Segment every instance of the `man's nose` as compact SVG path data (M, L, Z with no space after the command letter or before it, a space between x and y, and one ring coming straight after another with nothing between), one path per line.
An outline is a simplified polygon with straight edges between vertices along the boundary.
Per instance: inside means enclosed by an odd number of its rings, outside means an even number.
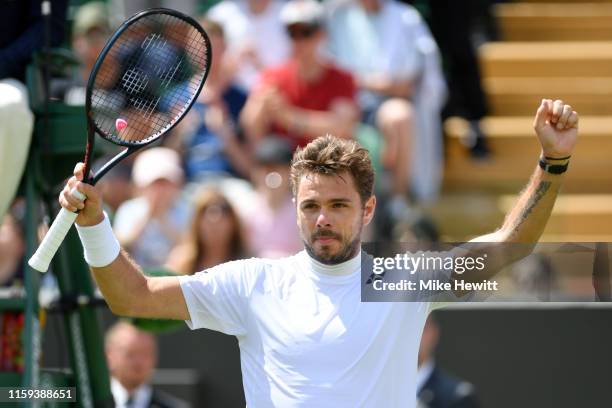
M328 213L325 209L321 209L318 215L317 220L317 227L330 227L331 225L331 221L330 217Z

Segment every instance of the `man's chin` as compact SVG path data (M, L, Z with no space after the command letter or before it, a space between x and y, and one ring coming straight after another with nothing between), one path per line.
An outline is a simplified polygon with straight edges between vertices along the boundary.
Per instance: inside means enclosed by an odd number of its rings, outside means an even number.
M334 262L338 254L337 251L332 251L327 248L323 248L325 249L315 250L314 254L314 258L320 262L328 264L329 263L336 263Z
M306 250L312 258L323 264L332 265L341 263L351 259L354 255L353 251L349 248L338 248L340 242L334 240L329 244L321 244L317 242L312 246L305 246Z

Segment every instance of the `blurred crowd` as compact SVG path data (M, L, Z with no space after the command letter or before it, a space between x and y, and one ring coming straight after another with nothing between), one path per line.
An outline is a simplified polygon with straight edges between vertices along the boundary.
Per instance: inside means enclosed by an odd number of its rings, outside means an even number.
M52 22L68 17L69 46L79 64L69 74L51 81L50 97L70 105L84 105L87 80L97 57L113 30L127 17L140 9L162 5L195 15L210 37L213 53L210 74L190 113L156 147L148 148L111 170L99 183L117 238L133 258L145 268L163 265L175 273L190 274L222 262L253 256L282 257L302 249L289 180L289 169L293 151L326 132L345 138L354 138L370 150L377 173L376 192L380 202L375 225L366 233L367 239L437 240L436 226L417 209L438 199L443 171L443 114L460 114L470 121L472 140L467 143L474 159L486 158L489 153L478 121L487 112L471 40L468 5L459 14L439 12L449 1L342 0L222 0L213 4L196 1L165 2L112 0L83 2L78 8L63 2L53 3ZM7 214L2 228L12 234L20 232L13 215ZM22 256L23 248L3 248L15 255L4 259L4 270ZM94 171L109 159L103 156L94 167ZM443 70L444 64L463 71ZM469 49L457 52L457 43Z
M376 193L379 199L377 222L366 234L366 240L396 239L433 242L439 238L434 224L417 210L421 205L435 202L439 195L443 171L442 118L457 113L469 120L471 132L466 144L474 159L487 159L489 152L478 121L487 113L472 43L469 4L450 0L412 1L382 0L225 0L206 2L193 0L76 2L53 0L48 18L37 1L7 2L0 8L0 71L0 169L3 175L15 174L14 180L6 178L0 193L0 286L19 286L23 275L25 248L25 200L13 199L27 155L34 119L30 112L24 72L34 53L45 46L70 48L76 63L67 75L53 77L48 90L51 99L78 107L85 104L87 80L98 56L114 29L136 11L155 6L172 7L197 18L210 37L213 53L209 76L189 115L160 143L115 166L99 183L108 214L121 245L144 269L164 266L170 273L192 274L223 262L254 256L275 258L291 255L302 249L288 174L294 150L329 132L342 138L355 138L369 150L377 172ZM116 406L146 406L152 400L160 406L183 406L181 402L164 395L148 386L156 362L157 348L154 337L122 321L111 328L106 336L106 352ZM419 362L424 368L419 378L423 406L428 406L439 394L452 395L457 386L434 369L432 356L437 330ZM23 314L3 314L0 369L23 370L17 363L21 354L16 327L23 327ZM110 152L92 167L96 171L117 152Z
M117 235L122 245L144 268L163 265L179 273L193 273L217 263L250 256L281 257L301 250L301 240L297 231L288 176L292 152L320 135L330 133L347 138L355 138L370 150L377 170L377 193L380 204L377 223L368 234L369 240L415 236L409 231L425 221L415 208L438 199L443 168L442 111L449 98L438 45L417 7L394 0L221 0L198 19L210 37L213 53L212 65L205 86L188 116L157 146L144 151L103 178L100 184ZM83 105L85 97L84 87L95 60L116 24L116 13L130 14L137 4L110 2L87 2L73 13L72 48L81 64L71 77L53 83L52 96L71 105ZM193 15L195 1L179 5ZM426 229L436 239L434 225Z

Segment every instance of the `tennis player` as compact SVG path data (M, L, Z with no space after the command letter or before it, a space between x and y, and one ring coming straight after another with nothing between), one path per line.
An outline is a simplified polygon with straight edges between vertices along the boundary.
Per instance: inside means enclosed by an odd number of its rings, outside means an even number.
M325 136L315 140L294 154L291 171L297 219L305 250L293 256L277 260L253 259L225 263L192 276L147 278L120 248L102 209L100 194L97 188L81 183L83 167L79 164L60 197L61 205L72 211L81 210L76 221L87 261L104 296L113 312L120 315L185 320L191 329L206 328L237 336L239 342L245 395L248 407L415 407L417 358L423 325L432 305L427 302L393 303L366 303L360 301L361 230L373 219L376 203L373 193L374 174L367 151L351 141ZM538 240L549 217L577 138L578 114L560 100L543 100L535 116L534 127L543 151L529 184L499 230L476 240L490 242L534 242ZM82 203L72 197L69 190L75 187L89 198Z

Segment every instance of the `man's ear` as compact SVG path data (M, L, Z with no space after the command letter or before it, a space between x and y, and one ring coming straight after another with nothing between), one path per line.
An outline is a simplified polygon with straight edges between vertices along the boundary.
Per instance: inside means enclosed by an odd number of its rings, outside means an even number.
M365 226L369 224L373 218L374 216L376 204L376 198L373 194L366 202L364 206L363 221L363 225Z

